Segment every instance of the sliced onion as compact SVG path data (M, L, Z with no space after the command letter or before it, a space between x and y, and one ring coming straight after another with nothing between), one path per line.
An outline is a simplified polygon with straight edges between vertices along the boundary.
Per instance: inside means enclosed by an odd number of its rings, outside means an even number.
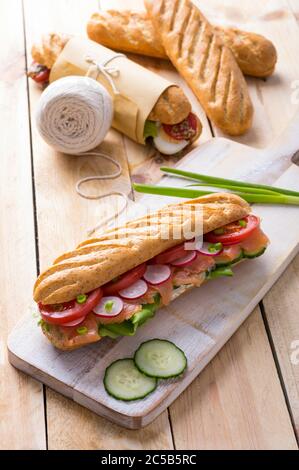
M148 265L145 273L143 277L144 277L145 281L153 285L159 285L167 281L168 281L171 276L171 270L169 266L167 265L159 264L155 264L157 265Z
M178 259L171 263L173 266L178 267L182 267L190 264L196 259L197 255L197 251L195 250L190 250L192 251L188 251L186 255Z
M219 248L219 250L212 252L209 251L209 247L214 244L212 244L209 242L198 242L196 246L196 250L200 253L204 255L211 256L216 256L220 254L223 250L223 247Z
M104 317L114 317L119 315L123 309L123 302L119 297L113 296L106 296L101 299L101 300L97 306L93 309L93 311L97 316ZM107 303L110 303L111 301L111 306L107 307Z
M80 324L85 320L86 316L82 316L84 317L81 317L71 322L65 323L60 326L64 327L74 327Z
M140 279L130 286L120 291L119 290L119 294L122 298L130 300L138 299L139 298L146 294L148 287L147 283L144 280Z

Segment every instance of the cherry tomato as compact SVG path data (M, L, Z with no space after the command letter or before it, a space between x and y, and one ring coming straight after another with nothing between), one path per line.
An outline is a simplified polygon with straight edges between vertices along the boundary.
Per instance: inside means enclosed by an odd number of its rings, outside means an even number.
M196 116L192 113L190 113L187 118L180 123L172 125L163 124L163 130L171 137L177 140L189 140L193 138L196 134L197 130L197 120Z
M40 72L33 77L32 77L35 82L38 83L47 83L49 81L50 71L49 69L44 69L44 70Z
M204 236L204 240L213 243L221 243L224 245L231 245L239 243L246 238L258 227L260 223L260 219L253 215L249 215L240 221L234 222L229 224L214 231L210 232Z
M98 288L87 295L86 301L82 304L77 303L76 300L57 305L44 305L41 303L39 303L39 309L42 317L45 322L52 324L62 325L65 323L69 323L87 315L100 301L103 295L103 292L101 288Z
M143 263L124 274L115 280L110 282L103 287L104 295L113 295L124 289L125 289L140 279L144 274L146 270L146 263Z
M49 81L50 71L48 68L35 62L33 62L30 67L28 75L30 77L36 82L41 84L45 83Z
M158 255L154 258L154 263L157 264L167 264L172 262L178 259L183 257L188 253L185 249L185 244L183 243L181 244L169 249L162 253Z

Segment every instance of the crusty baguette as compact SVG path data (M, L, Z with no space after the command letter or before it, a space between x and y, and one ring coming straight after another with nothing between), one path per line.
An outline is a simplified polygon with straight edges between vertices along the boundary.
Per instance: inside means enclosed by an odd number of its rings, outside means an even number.
M128 10L119 11L115 10L108 10L94 13L91 17L87 25L87 33L89 38L105 46L116 50L159 58L168 60L168 57L159 37L156 33L152 23L146 12L136 12ZM232 28L220 26L213 26L226 46L230 47L240 68L244 74L256 77L266 77L272 74L274 71L277 58L276 50L272 42L261 35Z
M203 232L206 233L226 224L244 217L250 212L250 206L242 199L234 194L220 193L206 196L181 203L167 206L152 214L129 222L123 226L105 232L101 237L84 242L76 249L59 257L52 266L40 275L34 286L34 300L46 304L54 304L69 301L81 294L87 293L103 285L116 277L148 260L167 249L178 244L184 240L184 232L179 238L172 235L174 231L189 224L189 229L194 229L196 224L203 224ZM169 236L165 237L165 229L169 229Z
M191 111L191 104L180 87L176 86L171 86L161 95L149 116L148 119L155 121L159 121L166 124L176 124L181 122L188 116ZM70 38L70 36L56 33L51 33L43 36L41 42L38 44L34 44L32 48L32 57L34 61L50 69L51 69ZM201 130L201 124L198 129Z
M245 80L238 66L230 49L224 45L218 35L195 4L188 0L145 0L147 11L163 44L168 56L174 65L190 86L202 105L209 118L223 131L231 135L240 135L247 131L252 123L253 109Z

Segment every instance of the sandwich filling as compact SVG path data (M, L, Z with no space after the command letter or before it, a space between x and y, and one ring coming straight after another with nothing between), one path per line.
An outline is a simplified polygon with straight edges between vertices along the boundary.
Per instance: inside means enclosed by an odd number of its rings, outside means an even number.
M220 277L233 275L232 266L243 259L257 257L263 254L270 241L260 228L260 219L252 214L243 219L227 225L204 235L204 243L182 243L162 253L93 291L87 294L80 295L72 301L57 305L44 305L39 302L39 309L41 316L40 324L44 332L52 342L66 348L98 341L102 337L116 338L120 336L130 336L134 335L138 327L154 316L157 309L167 305L178 296L193 287L198 287L206 281Z

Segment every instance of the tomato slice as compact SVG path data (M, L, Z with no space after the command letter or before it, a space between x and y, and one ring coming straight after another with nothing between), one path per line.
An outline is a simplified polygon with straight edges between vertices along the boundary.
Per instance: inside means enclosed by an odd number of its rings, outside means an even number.
M146 270L146 263L143 263L124 274L115 280L110 282L103 287L104 295L113 295L124 289L125 289L140 279L144 274Z
M41 84L45 83L49 81L50 71L47 67L41 65L35 62L33 62L30 67L28 75L30 77L36 82Z
M247 238L260 224L260 219L256 216L250 215L239 221L228 224L221 228L204 235L204 240L213 243L221 243L224 245L230 245L239 243L243 240ZM222 231L222 233L219 232Z
M49 69L45 69L33 77L33 80L37 83L47 83L49 81L50 71Z
M187 252L185 249L185 243L181 244L169 249L162 253L156 256L153 260L155 264L167 264L185 256Z
M85 316L92 311L94 307L98 304L104 294L101 288L98 288L87 295L87 300L82 304L77 303L76 300L57 305L44 305L41 303L39 303L39 309L42 317L45 322L52 324L61 325L72 322L80 318Z
M180 123L172 125L163 124L163 129L168 135L174 139L179 140L189 140L193 138L196 134L197 130L197 119L194 113L190 113L187 118Z

